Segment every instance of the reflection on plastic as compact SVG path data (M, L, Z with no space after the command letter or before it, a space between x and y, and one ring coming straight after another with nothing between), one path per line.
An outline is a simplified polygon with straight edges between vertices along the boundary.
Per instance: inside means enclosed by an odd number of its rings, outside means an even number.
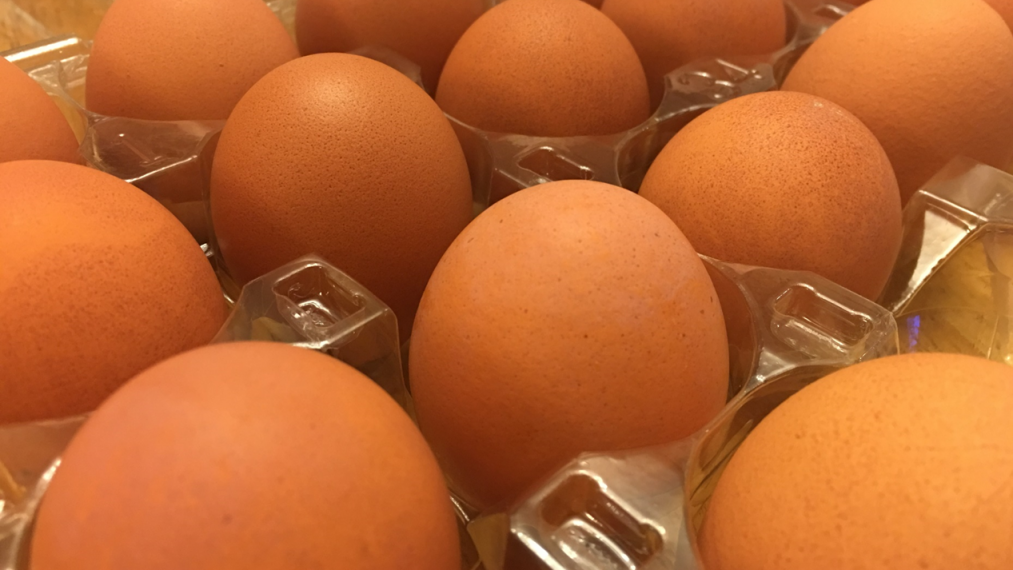
M225 342L253 340L282 342L323 352L353 366L368 376L386 391L414 418L413 408L402 371L400 347L396 317L386 305L355 280L318 257L310 255L299 259L247 284L243 289L230 316L213 342Z
M549 569L554 570L687 570L699 568L693 550L693 541L715 481L729 456L761 418L795 391L833 370L897 352L897 326L889 311L814 274L732 265L705 258L724 310L731 348L733 397L723 413L696 436L666 446L616 453L591 453L578 458L510 508L475 518L468 527L487 570Z
M1013 364L1013 345L1011 283L1013 275L1013 178L1010 174L968 159L958 158L936 175L906 206L904 214L905 226L900 257L883 296L883 304L896 314L901 335L901 349L905 352L943 352L967 354Z

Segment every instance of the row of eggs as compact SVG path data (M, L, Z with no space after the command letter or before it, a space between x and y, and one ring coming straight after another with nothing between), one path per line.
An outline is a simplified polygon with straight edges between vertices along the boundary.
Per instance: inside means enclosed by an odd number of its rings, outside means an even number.
M815 271L873 299L881 292L900 245L900 203L952 155L966 154L1003 167L1011 156L1009 79L996 69L1013 66L1013 38L998 15L978 0L939 0L917 10L902 0L875 0L840 23L800 61L785 87L799 91L759 94L722 105L679 133L658 159L637 195L593 183L557 183L506 199L472 223L467 164L443 111L487 129L549 135L609 133L642 121L650 111L651 80L637 73L644 50L618 49L594 38L624 39L602 14L571 0L512 0L480 17L456 44L433 100L404 77L379 64L344 54L280 58L243 88L235 80L208 82L193 67L177 74L197 85L190 90L122 71L130 63L113 63L103 81L101 57L131 59L163 34L150 30L157 24L183 30L214 10L181 11L176 22L163 12L123 26L137 34L130 50L104 40L118 17L144 2L118 0L96 41L88 84L88 107L109 115L141 116L121 107L99 107L103 97L132 105L188 105L219 84L237 92L215 157L210 208L220 249L233 277L244 283L308 251L318 251L370 287L398 313L404 338L412 337L411 370L420 423L456 491L481 508L504 500L576 452L666 442L695 431L722 407L727 390L727 353L720 307L695 251L734 261ZM7 197L8 281L4 321L23 323L5 345L24 347L9 357L8 421L43 419L92 409L122 382L151 363L205 342L224 318L225 308L200 251L173 220L142 194L97 173L51 163L15 162L0 168L0 184L18 190ZM149 546L131 533L80 534L80 518L98 507L54 498L40 520L66 525L82 543L135 566ZM874 64L910 70L927 61L975 86L974 91L933 90L889 74L910 91L893 94ZM282 29L270 18L243 20L235 10L216 21L240 22L259 48L277 57L288 37L258 27ZM225 376L275 370L284 357L264 361L245 353L223 365L197 364ZM59 568L56 545L69 538L40 522L38 567ZM90 452L70 450L67 461L99 488L119 487L108 473L85 468ZM530 69L557 51L588 59L566 69ZM4 137L20 153L47 135L35 118L24 137ZM432 567L448 567L447 534L431 541ZM496 54L532 28L544 33L506 57ZM896 42L888 56L859 50L870 38ZM101 497L55 483L52 497ZM18 96L43 115L54 113L35 93ZM567 24L599 49L573 49ZM74 360L52 338L80 338ZM901 29L926 34L914 53ZM158 51L166 63L186 62L178 49ZM186 374L146 371L170 385ZM929 37L953 53L926 54ZM878 78L879 91L854 83L861 76ZM137 404L120 404L119 412L148 416ZM140 59L146 72L159 69L150 53ZM1007 401L984 381L1000 412ZM84 552L70 549L61 563L73 564ZM194 352L163 367L208 357ZM136 396L126 389L103 409ZM980 365L940 361L940 370ZM141 118L206 118L190 109L184 115ZM229 42L200 56L228 54ZM914 115L920 131L899 130ZM427 556L409 543L417 567ZM989 69L968 69L971 61L988 62ZM518 83L535 77L535 92ZM558 380L577 376L577 389ZM35 286L64 283L48 293ZM426 465L426 452L408 461ZM922 374L916 362L904 374ZM638 379L616 386L615 377Z

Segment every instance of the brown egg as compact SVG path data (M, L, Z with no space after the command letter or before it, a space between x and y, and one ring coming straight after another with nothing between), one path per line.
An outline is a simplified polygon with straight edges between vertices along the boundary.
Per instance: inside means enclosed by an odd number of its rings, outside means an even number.
M403 338L407 339L425 284L444 251L473 216L469 174L463 153L449 122L429 96L409 79L384 64L348 54L317 54L291 62L270 73L246 95L228 121L218 144L211 180L211 214L223 256L236 280L246 282L308 253L320 254L371 290L394 310L398 317Z
M1013 0L987 0L988 4L1000 14L1008 26L1013 26Z
M105 15L95 37L87 71L86 103L89 110L105 115L154 120L224 120L246 91L270 70L298 56L296 46L280 21L261 0L116 0Z
M411 382L419 424L458 491L475 506L488 507L510 498L581 452L632 448L676 440L695 432L722 409L728 389L728 348L721 307L705 267L677 227L658 209L632 192L598 182L566 181L535 186L502 200L480 215L455 241L441 261L427 287L416 320L410 355Z
M786 14L783 0L751 0L744 2L737 0L608 0L602 4L602 12L618 25L633 44L645 69L651 89L652 102L655 106L660 102L664 89L664 75L697 59L725 56L764 54L776 51L786 44Z
M731 458L713 493L700 538L700 550L707 570L904 570L997 569L1013 567L1013 478L1013 368L964 355L920 354L886 358L854 366L825 377L790 398L761 422Z
M961 155L1004 169L1013 157L1013 35L997 13L981 0L877 0L860 7L830 28L801 58L784 82L784 90L805 92L829 99L850 111L872 130L888 154L897 176L904 202L952 158Z
M498 5L479 18L463 35L451 53L440 80L436 99L445 112L467 124L488 131L543 136L605 135L625 131L645 121L651 112L646 78L635 51L620 29L599 11L578 0L511 0Z
M302 54L351 51L364 46L377 45L386 46L411 60L422 68L423 80L428 89L435 89L441 71L452 48L463 33L485 10L486 0L298 0L296 12L296 34Z
M44 161L20 161L0 164L0 348L0 423L63 417L92 410L125 381L153 363L210 341L224 321L227 311L214 273L200 248L180 222L148 195L112 176L77 165Z
M876 299L883 290L899 251L901 235L901 209L898 185L886 155L871 132L858 119L831 102L801 93L771 92L740 97L708 111L688 125L671 140L651 166L639 193L662 209L680 226L698 252L729 262L817 273L869 298Z
M101 567L105 570L218 570L252 568L263 570L317 569L326 570L455 570L460 568L457 531L448 491L436 462L411 420L386 393L349 365L318 353L282 344L232 343L201 348L164 362L140 374L109 399L83 426L70 444L43 501L35 527L32 549L32 570L76 570Z
M82 162L78 152L78 142L66 119L54 102L38 84L14 64L0 57L0 110L0 163L18 160L51 160L71 162Z

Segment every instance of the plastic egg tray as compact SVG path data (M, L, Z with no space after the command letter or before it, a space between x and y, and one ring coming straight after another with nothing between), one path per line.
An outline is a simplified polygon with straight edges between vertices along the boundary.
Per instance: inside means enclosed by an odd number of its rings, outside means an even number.
M731 373L729 400L725 410L702 431L684 440L649 449L584 454L508 505L480 514L455 498L462 535L463 567L469 570L698 569L695 538L715 484L732 453L759 421L793 393L835 369L898 352L935 351L966 353L1011 363L1013 342L1010 278L1013 274L1013 175L964 159L958 159L937 175L905 207L902 251L879 306L813 274L733 265L704 257L722 304L730 343ZM342 272L319 258L303 258L238 289L215 254L214 235L207 212L207 181L222 121L155 122L96 115L82 106L90 43L66 36L3 54L28 71L62 107L82 141L81 152L89 164L139 186L173 211L199 239L217 269L224 293L235 309L214 341L271 340L319 350L349 363L372 378L413 415L395 316L380 300ZM451 119L467 153L475 190L476 212L516 190L552 180L583 179L614 183L635 190L652 159L676 132L703 111L734 97L775 88L806 47L851 8L846 3L812 0L789 0L791 42L776 54L696 62L667 75L664 101L649 121L627 132L605 137L546 138L484 132ZM0 427L0 570L25 569L33 516L64 448L86 417ZM422 85L417 67L397 54L371 47L361 53L395 67ZM268 3L291 28L294 1L276 0Z

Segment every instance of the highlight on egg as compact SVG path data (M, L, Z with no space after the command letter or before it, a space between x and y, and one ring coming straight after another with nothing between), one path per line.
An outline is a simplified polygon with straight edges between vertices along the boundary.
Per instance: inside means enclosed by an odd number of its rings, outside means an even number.
M72 570L99 567L109 570L239 569L286 570L293 568L400 570L452 570L461 568L457 531L449 494L436 462L408 415L378 386L347 364L313 351L277 343L216 344L179 355L142 372L111 396L86 422L69 445L41 504L30 547L33 570Z
M458 494L480 510L508 501L581 452L627 449L669 442L690 435L715 416L725 403L729 381L729 354L724 321L715 289L701 260L675 224L649 201L621 188L591 181L564 181L540 185L511 195L479 215L450 246L428 283L416 319L409 357L410 382L420 426Z

